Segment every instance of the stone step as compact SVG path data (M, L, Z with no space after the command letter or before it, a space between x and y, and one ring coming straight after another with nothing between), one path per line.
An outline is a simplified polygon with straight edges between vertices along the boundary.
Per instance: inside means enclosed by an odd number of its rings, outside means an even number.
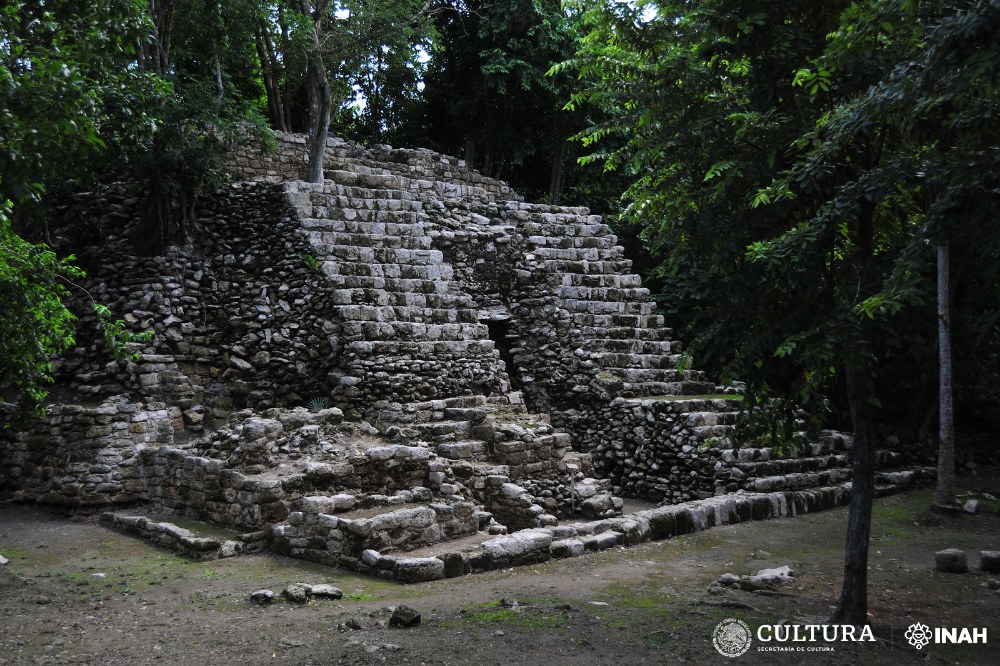
M412 427L419 435L421 439L430 442L441 442L452 441L468 436L472 428L472 422L465 420L441 420L424 423L415 423Z
M489 372L484 372L484 364L479 359L457 358L446 362L430 361L403 362L393 359L370 359L352 359L343 371L344 375L332 389L335 400L352 401L365 396L369 404L379 401L398 402L416 399L429 399L442 398L461 390L482 393L492 393L507 390L507 377L492 366Z
M594 351L579 355L592 361L604 368L629 368L656 369L676 369L677 365L686 359L682 354L633 354L610 352L598 352Z
M401 272L410 266L432 266L439 269L445 263L441 251L430 249L412 249L400 247L386 247L370 245L363 246L357 245L340 245L312 242L318 258L346 263L381 264L386 267L398 265Z
M443 181L434 176L420 177L412 177L403 170L390 170L373 166L367 173L359 173L355 170L366 163L350 160L340 164L346 169L333 169L324 174L328 180L333 181L340 185L367 188L382 188L409 193L416 197L425 196L429 199L435 199L440 197L457 199L468 198L489 201L495 199L495 194L485 187L472 184Z
M331 272L326 275L327 280L337 289L363 289L384 291L389 294L395 294L403 296L407 294L446 295L461 295L456 284L450 278L390 277L367 275L342 274L335 272ZM340 267L334 266L328 270L335 271ZM350 266L345 270L354 270Z
M589 249L609 250L613 251L617 249L616 256L620 256L622 249L617 246L617 237L611 234L592 236L583 235L577 236L569 234L561 235L533 235L526 238L530 251L536 254L544 254L541 250L563 250L567 251ZM576 258L576 255L567 258ZM554 258L560 258L557 254Z
M669 340L653 340L598 338L592 338L581 343L581 348L588 353L597 354L623 354L632 355L671 356L679 359L678 349L674 347L681 347L679 341ZM670 329L663 328L659 330L668 337L673 334Z
M397 403L380 410L378 417L380 421L392 423L406 423L427 422L449 418L449 410L472 410L485 408L490 402L486 395L467 395L414 403Z
M410 192L400 189L343 185L338 183L321 191L314 191L309 194L309 200L313 205L325 206L333 208L348 208L395 211L407 210L412 211L419 211L424 209L424 204Z
M753 492L770 492L786 490L796 490L841 484L850 481L852 473L850 469L837 468L813 472L805 472L754 478L746 481L745 488Z
M590 215L590 209L585 207L572 207L559 205L539 203L509 201L504 204L506 210L512 213L522 213L526 216L535 215L559 215L575 217L583 215L583 216ZM593 218L600 219L596 214Z
M218 559L260 552L266 549L266 532L235 532L204 522L170 516L131 515L114 512L105 512L100 515L100 522L113 529L138 536L161 546L180 551L196 559Z
M667 382L657 382L653 381L637 383L625 382L623 390L623 394L627 397L682 395L697 395L706 394L714 390L715 385L711 382L692 381Z
M739 475L751 478L774 476L794 473L811 472L835 468L845 468L850 466L850 456L843 454L834 454L827 456L788 458L767 461L734 463L729 466L730 471L739 470Z
M724 462L731 464L762 462L801 457L814 457L836 455L849 450L842 446L836 446L830 441L824 442L808 442L802 450L783 453L769 447L742 447L737 449L727 448L719 450L720 459Z
M632 288L606 287L562 286L556 289L556 294L559 298L596 301L639 301L646 302L649 298L649 290L641 287Z
M485 325L473 323L433 323L399 322L345 321L342 326L344 337L350 340L417 341L467 341L488 339L488 330Z
M690 370L681 371L674 369L611 368L611 373L624 380L626 384L638 384L643 383L666 382L670 383L687 381L700 382L704 380L704 371Z
M614 518L549 527L525 529L501 536L478 534L463 539L422 548L412 553L415 563L389 555L378 560L378 567L362 565L360 571L398 580L414 580L409 572L432 559L445 563L416 580L434 580L518 566L533 565L555 559L579 556L615 547L627 547L705 530L716 526L776 518L789 518L849 505L851 492L843 483L828 486L763 493L752 492L714 497L648 509ZM933 469L918 468L910 471L877 475L876 496L880 497L908 490L933 478Z
M443 282L451 282L454 278L451 266L431 263L417 264L373 263L358 259L316 257L321 262L320 267L324 274L328 276L340 275L344 276L390 278L405 280L425 280ZM438 288L428 293L447 293L447 284L444 288ZM400 291L384 283L382 287L372 288L383 288L393 291ZM358 286L363 287L372 286L376 283L358 285L343 285L350 287ZM356 257L360 257L360 253L353 253Z
M465 308L460 309L454 308L449 309L439 308L421 308L412 306L341 305L336 310L345 320L352 321L389 322L407 322L435 324L449 324L462 323L475 324L479 321L476 310Z
M348 343L346 347L350 353L364 356L397 357L401 359L424 358L437 358L450 360L457 354L463 354L477 357L482 356L492 356L495 351L495 343L487 338L475 340L464 340L457 347L455 341L385 341L379 340L353 341Z
M595 274L565 273L561 275L561 286L567 286L599 288L638 288L642 286L641 277L635 274Z
M733 403L733 406L725 405L723 410L715 409L707 411L694 411L683 413L680 416L689 427L723 425L732 426L736 424L739 412L739 403Z
M303 181L295 181L286 184L286 191L310 196L327 194L334 195L349 191L368 190L380 190L385 193L385 198L392 198L413 199L414 197L403 188L398 186L398 182L392 183L391 179L367 179L368 174L363 174L335 169L328 171L324 174L327 178L321 183L314 183Z
M416 250L430 250L432 243L430 236L403 235L384 235L338 231L312 231L306 232L311 243L318 247L341 246L373 247L382 248Z
M428 218L421 212L401 210L392 210L357 208L315 205L296 206L299 218L310 220L309 228L321 228L325 222L335 226L339 223L355 222L361 224L392 224L404 228L408 226L417 227L421 233ZM364 201L358 200L355 204L363 205Z
M570 315L570 322L575 326L584 327L596 327L606 329L626 328L631 329L655 329L659 332L670 333L669 329L662 328L663 316L649 313L640 314L634 313L611 313L575 312ZM608 335L603 337L611 338L618 337L613 335Z
M409 291L405 292L389 291L382 289L373 289L355 288L351 289L335 289L333 293L333 301L335 305L363 305L447 309L455 308L476 309L476 303L467 295L458 293L432 294Z
M451 460L458 460L478 462L488 462L490 457L489 447L485 441L464 439L465 440L445 441L438 444L435 450L440 457Z
M623 250L620 246L612 246L607 248L595 247L574 247L564 248L544 246L537 246L527 250L542 262L562 261L571 262L578 262L582 261L591 262L599 261L606 262L621 261L624 255Z
M672 352L677 353L683 351L683 343L672 339L672 331L667 328L662 328L655 326L642 327L593 324L582 324L576 323L571 330L575 338L583 341L599 339L613 341L620 341L624 344L645 343L669 344ZM658 319L662 320L661 316L655 315L649 320L654 323ZM579 315L585 317L589 315Z
M598 274L626 274L631 273L632 264L631 260L625 259L592 260L562 259L553 259L537 256L536 261L541 268L548 272L559 275L576 273L589 275Z
M765 461L743 462L736 462L728 464L730 469L735 469L747 477L761 477L800 472L805 472L837 467L849 469L852 463L850 455L845 453L836 454L782 458ZM876 452L876 464L878 468L891 468L901 466L905 461L905 455L901 453L879 448Z
M410 223L383 221L369 221L356 219L352 220L308 218L302 221L302 227L309 233L328 232L353 234L363 236L394 236L402 238L413 238L428 239L432 230L426 222Z
M578 313L588 315L606 315L613 316L617 315L629 317L641 317L653 315L656 310L656 303L641 301L621 301L615 302L591 300L583 300L566 298L561 300L560 305L572 313Z
M443 500L384 505L333 514L310 510L293 511L286 522L273 525L271 532L272 547L280 553L326 564L357 569L352 564L367 558L374 565L380 553L402 553L432 544L444 542L477 533L479 521L474 505L468 501ZM443 563L437 561L433 566L443 568Z

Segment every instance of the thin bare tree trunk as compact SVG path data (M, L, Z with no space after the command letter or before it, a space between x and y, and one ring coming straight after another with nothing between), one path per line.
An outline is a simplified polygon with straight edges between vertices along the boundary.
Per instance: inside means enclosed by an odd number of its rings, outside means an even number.
M330 89L321 53L317 51L309 55L308 70L308 92L310 108L310 125L308 137L308 163L306 180L313 183L321 183L324 179L323 163L331 113Z
M867 609L868 558L875 485L874 419L872 414L870 377L872 361L867 350L865 325L853 319L856 329L846 332L850 341L845 347L845 381L854 437L852 452L852 476L851 497L845 546L844 574L841 594L830 623L851 625L860 627L868 624ZM855 238L857 249L853 260L859 276L859 298L864 298L872 292L875 281L872 275L874 252L874 204L865 201L861 206Z
M937 245L937 275L939 354L939 452L936 489L934 503L935 507L943 509L952 509L956 508L955 485L953 400L952 385L952 358L950 332L950 304L949 291L950 265L950 249L949 242L947 237Z
M280 131L289 131L286 123L280 88L275 72L276 68L276 58L266 25L260 19L255 29L255 44L261 65L262 74L268 105L269 114L274 128Z
M852 488L845 548L844 576L841 595L836 609L830 623L860 626L867 624L867 588L868 556L874 488L875 452L872 423L864 379L866 373L854 363L846 368L846 381L854 438L852 450Z
M326 4L324 0L311 5L307 0L303 0L302 12L313 20L312 42L307 58L307 81L309 104L309 131L307 140L308 152L308 162L306 180L317 184L324 180L323 163L332 109L331 95L328 77L323 57L321 33Z
M550 176L550 180L549 193L551 202L556 205L560 204L562 190L567 139L565 135L566 131L565 129L566 121L563 113L560 113L556 133Z

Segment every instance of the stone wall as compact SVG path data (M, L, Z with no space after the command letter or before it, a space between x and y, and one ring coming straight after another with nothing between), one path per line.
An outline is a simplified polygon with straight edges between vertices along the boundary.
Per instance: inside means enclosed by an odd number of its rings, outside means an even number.
M610 402L564 413L574 432L578 433L577 446L593 455L599 475L610 480L615 494L661 502L674 503L710 497L716 493L718 463L728 442L738 403L721 399L686 399L669 398L643 400L618 398Z
M145 445L155 446L173 443L175 430L182 419L180 410L161 403L136 403L120 400L109 400L100 406L89 408L76 405L57 405L50 408L48 418L31 430L7 431L0 447L0 489L11 491L14 500L48 503L71 507L84 508L133 503L147 498L138 450Z
M357 167L371 166L380 171L388 169L424 180L426 189L443 198L459 199L468 194L470 186L502 199L522 200L506 183L485 176L468 167L464 160L423 149L406 149L380 145L369 148L332 136L327 139L324 167L328 171L344 170L344 160L351 160L347 168L352 174L362 170ZM274 151L264 151L237 146L228 153L229 170L235 180L249 181L280 182L304 180L307 168L306 136L299 134L277 132Z

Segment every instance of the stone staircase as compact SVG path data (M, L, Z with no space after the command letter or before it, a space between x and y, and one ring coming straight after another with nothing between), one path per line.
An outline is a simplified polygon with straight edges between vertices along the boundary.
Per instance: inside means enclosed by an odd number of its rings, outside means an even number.
M301 216L304 233L314 249L316 261L332 287L335 307L340 323L339 335L341 360L333 397L346 403L383 400L405 402L470 394L505 394L510 384L486 327L479 322L475 302L460 287L440 251L432 249L422 205L408 190L384 188L405 186L404 179L386 174L368 174L364 179L357 173L332 171L330 181L317 185L300 182L287 185L288 195Z
M566 345L572 348L580 372L610 374L622 382L617 394L627 397L706 393L714 390L714 384L706 381L704 372L677 368L682 362L680 343L672 339L672 330L665 326L639 276L631 273L631 263L608 226L586 209L511 202L507 204L508 217L516 221L518 232L527 239L524 279L539 285L557 297L558 307L569 314Z

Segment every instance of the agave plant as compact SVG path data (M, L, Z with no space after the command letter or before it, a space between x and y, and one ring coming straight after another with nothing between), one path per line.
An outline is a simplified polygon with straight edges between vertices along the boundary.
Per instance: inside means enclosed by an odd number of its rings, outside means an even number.
M313 398L308 401L307 406L310 411L320 411L326 409L328 406L328 401L326 397L318 396Z

